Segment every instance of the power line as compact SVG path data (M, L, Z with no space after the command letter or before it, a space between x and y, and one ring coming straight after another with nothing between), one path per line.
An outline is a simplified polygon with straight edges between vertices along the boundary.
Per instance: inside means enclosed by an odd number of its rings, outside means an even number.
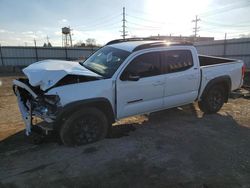
M135 9L131 7L130 10L134 11L132 12L138 15L146 15L153 16L154 15L151 11L150 13L148 12L143 11L140 9Z
M243 0L243 4L242 2L241 4L242 0L239 5L238 1L237 3L232 3L227 5L220 8L215 9L210 11L204 12L199 15L202 17L206 17L213 16L217 14L219 14L230 11L243 8L249 7L250 5L249 0L248 2L244 1Z
M115 19L120 18L118 17L122 14L118 14L110 16L106 17L100 18L99 19L95 21L90 23L91 24L85 23L84 25L80 26L74 26L74 28L86 27L90 28L88 27L94 27L105 24L108 22L114 21Z
M103 16L99 18L97 18L97 19L93 21L89 21L84 24L88 25L92 26L90 25L94 25L99 24L104 22L102 21L111 20L117 18L118 18L118 16L122 15L120 13L118 14L114 14L107 16Z
M161 30L158 28L149 28L135 27L129 27L129 29L141 30L145 30L143 31L148 30Z
M201 31L206 32L210 31L214 31L216 33L225 33L225 28L226 30L227 28L227 33L231 34L232 33L244 33L249 32L250 24L246 22L240 22L233 24L228 24L216 21L217 22L205 20L203 18L201 23L202 25L203 30L202 28ZM228 31L229 30L235 30L232 32ZM238 32L233 32L235 31L237 31L238 29ZM222 30L223 28L223 32Z
M136 26L140 26L144 28L154 28L159 29L162 27L156 26L150 26L136 23L129 21L128 20L128 24L131 24Z
M80 31L92 31L98 29L103 29L101 30L106 29L111 27L113 28L115 26L119 27L120 21L116 21L111 20L109 20L113 22L105 22L101 24L96 25L91 27L86 27L86 29L80 29Z
M147 19L135 16L132 16L127 14L127 16L141 21L148 22L156 24L156 23L159 24L166 24L163 22L161 22Z
M232 24L227 24L223 23L215 22L204 20L201 21L203 22L207 25L215 26L230 27L236 28L237 27L250 27L250 24L245 25L246 22L242 23Z
M200 31L204 32L213 31L215 33L225 33L225 29L223 29L223 31L219 28L209 28L207 29L201 29ZM248 30L242 30L238 31L226 32L230 34L231 33L245 33L249 32L250 34L250 31Z

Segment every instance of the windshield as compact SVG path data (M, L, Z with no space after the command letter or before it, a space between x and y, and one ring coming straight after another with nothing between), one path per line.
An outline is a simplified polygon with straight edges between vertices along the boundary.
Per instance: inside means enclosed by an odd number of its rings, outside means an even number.
M130 52L108 46L105 46L96 52L85 61L79 64L96 73L108 78L112 77L115 72L123 62L130 54Z

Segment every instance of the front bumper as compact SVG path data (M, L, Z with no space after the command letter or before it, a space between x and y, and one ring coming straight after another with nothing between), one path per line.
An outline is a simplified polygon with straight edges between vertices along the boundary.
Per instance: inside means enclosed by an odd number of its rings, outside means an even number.
M31 133L33 124L32 119L33 121L33 117L37 117L43 120L51 125L51 127L56 118L55 113L55 108L58 108L54 106L53 107L53 113L51 109L52 108L51 104L46 104L43 99L45 97L41 94L37 94L36 91L35 93L31 87L22 81L18 80L14 80L13 83L13 88L14 92L17 97L18 106L23 120L25 124L26 129L26 133L27 137Z

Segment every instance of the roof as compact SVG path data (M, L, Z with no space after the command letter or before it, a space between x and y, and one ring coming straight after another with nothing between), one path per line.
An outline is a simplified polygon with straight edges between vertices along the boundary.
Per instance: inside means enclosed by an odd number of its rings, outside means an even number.
M162 40L157 40L151 39L153 40L149 40L137 39L139 40L131 39L132 40L126 39L125 41L123 40L118 40L120 39L111 41L108 43L106 44L112 47L128 51L128 52L132 52L140 50L149 48L160 47L176 45L193 45L190 43L173 43Z
M150 44L156 41L130 41L128 42L123 42L109 45L112 47L113 47L124 50L131 52L133 52L136 47L146 44Z

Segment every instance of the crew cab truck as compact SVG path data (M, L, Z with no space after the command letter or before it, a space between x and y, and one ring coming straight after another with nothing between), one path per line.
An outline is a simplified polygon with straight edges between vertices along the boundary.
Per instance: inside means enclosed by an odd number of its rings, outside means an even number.
M149 113L161 110L188 104L197 101L201 110L205 113L215 113L219 111L228 98L231 91L240 88L243 82L245 66L241 60L236 60L198 55L196 49L193 45L184 43L175 44L162 41L151 41L142 39L132 40L115 40L110 42L92 55L85 62L74 62L58 60L46 60L35 63L23 69L26 78L13 80L13 88L18 100L18 104L26 126L26 134L30 135L32 131L37 125L33 125L33 117L38 117L47 123L38 126L47 133L51 130L58 132L63 143L68 146L80 145L90 143L104 138L108 133L111 126L116 120L130 116Z

